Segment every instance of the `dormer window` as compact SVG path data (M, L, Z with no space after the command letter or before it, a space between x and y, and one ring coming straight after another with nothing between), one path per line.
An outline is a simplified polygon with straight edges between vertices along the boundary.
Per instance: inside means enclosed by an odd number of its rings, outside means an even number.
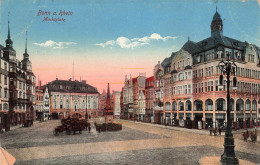
M201 56L199 55L197 55L197 61L198 63L201 62Z

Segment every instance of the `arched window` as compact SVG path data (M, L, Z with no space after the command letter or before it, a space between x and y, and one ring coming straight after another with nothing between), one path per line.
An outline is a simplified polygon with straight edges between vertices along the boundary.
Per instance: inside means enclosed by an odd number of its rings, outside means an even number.
M187 100L186 103L186 109L187 111L191 111L192 107L191 101L189 100Z
M213 109L213 101L211 99L207 99L205 103L205 107L206 105L205 110L207 110L212 111Z
M203 110L203 102L200 100L195 100L194 103L194 110L200 111Z
M251 108L251 103L249 99L247 99L246 102L246 108L245 106L246 109L244 110L250 110Z
M183 111L184 109L184 103L180 101L179 102L179 111Z
M173 111L177 110L177 103L174 101L172 104L172 109Z
M236 102L236 111L243 111L244 109L244 101L242 99L238 99Z
M170 102L166 102L165 105L165 110L171 110L171 106Z
M222 98L220 98L216 100L216 109L217 111L221 111L226 110L226 104L224 99Z
M252 105L252 111L256 111L257 109L257 101L255 100L253 100Z

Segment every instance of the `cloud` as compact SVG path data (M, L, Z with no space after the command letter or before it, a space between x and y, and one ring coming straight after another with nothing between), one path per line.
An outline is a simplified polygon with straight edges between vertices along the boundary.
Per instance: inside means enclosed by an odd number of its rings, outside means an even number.
M42 43L33 43L34 45L42 47L47 47L55 49L60 49L67 48L66 46L78 44L74 42L57 42L50 40L47 41Z
M127 49L132 48L136 48L144 46L150 45L150 42L155 41L160 41L160 40L165 42L169 39L175 39L179 37L175 37L169 36L163 37L160 35L156 33L154 33L149 36L145 36L141 38L136 38L130 39L126 37L120 37L115 40L110 40L104 43L98 43L94 45L99 46L100 46L104 48L106 47L110 47L111 48L117 46Z

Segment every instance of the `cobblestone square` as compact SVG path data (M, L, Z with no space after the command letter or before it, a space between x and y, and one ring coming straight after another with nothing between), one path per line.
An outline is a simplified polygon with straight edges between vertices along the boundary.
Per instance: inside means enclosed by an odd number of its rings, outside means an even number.
M146 124L123 120L115 120L123 124L123 130L116 132L105 132L97 133L93 125L93 121L91 121L92 125L91 133L84 130L82 134L68 135L64 133L59 136L54 136L52 132L55 127L60 124L60 120L52 120L47 122L35 123L33 127L25 128L18 128L5 133L0 134L1 146L13 155L17 160L16 165L37 164L37 165L44 164L141 164L198 164L198 160L206 156L220 156L223 152L223 140L224 136L211 136L196 131L192 132L188 132L184 129L176 130L150 124ZM259 142L255 143L249 142L244 142L239 135L235 135L236 155L239 159L247 160L257 164L260 163L260 147Z

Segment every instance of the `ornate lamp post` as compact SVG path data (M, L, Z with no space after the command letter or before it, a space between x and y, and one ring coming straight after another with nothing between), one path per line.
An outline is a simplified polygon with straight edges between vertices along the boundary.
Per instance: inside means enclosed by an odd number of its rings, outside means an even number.
M232 127L230 117L230 113L231 109L230 104L230 80L230 75L235 75L237 69L237 65L233 62L230 61L229 53L227 56L229 58L225 61L223 61L223 59L219 62L218 66L221 72L220 79L220 85L222 85L223 79L223 75L226 75L227 77L227 125L225 134L224 145L224 152L221 156L221 163L224 165L237 165L239 164L239 160L236 158L234 150L234 140L232 132ZM236 77L234 77L233 80L233 86L236 86Z

